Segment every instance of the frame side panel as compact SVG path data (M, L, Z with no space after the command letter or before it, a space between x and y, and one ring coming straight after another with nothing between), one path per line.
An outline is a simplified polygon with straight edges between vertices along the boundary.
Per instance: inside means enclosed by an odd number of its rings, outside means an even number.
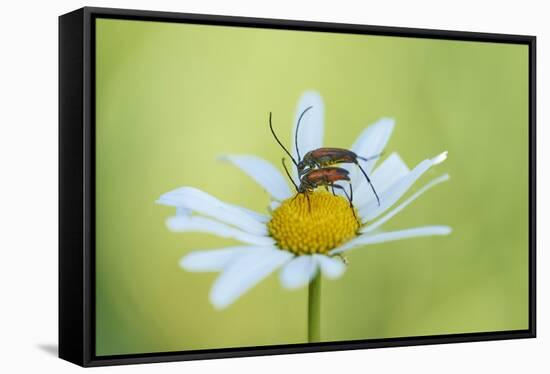
M537 180L536 173L537 169L536 160L537 138L536 140L537 126L537 113L536 109L537 105L536 100L537 87L536 68L537 64L536 37L532 37L529 48L530 49L529 60L529 82L530 86L529 91L529 133L530 131L529 144L530 151L529 158L530 187L529 196L529 207L530 211L529 224L529 260L529 283L530 289L529 293L530 303L530 309L529 324L532 337L536 338L537 314L537 291L536 282L537 267L536 262L537 252L537 238L536 234L537 226L537 205L536 201L537 193Z
M59 17L59 215L59 357L79 365L83 365L84 316L83 287L84 254L83 249L83 124L83 9L81 9Z

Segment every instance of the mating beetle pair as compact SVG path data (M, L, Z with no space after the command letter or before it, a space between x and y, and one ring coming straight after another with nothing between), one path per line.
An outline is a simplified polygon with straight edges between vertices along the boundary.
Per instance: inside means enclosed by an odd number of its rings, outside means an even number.
M282 159L283 166L289 178L292 182L297 192L306 194L309 203L308 193L313 191L319 187L331 187L333 194L335 188L342 190L348 199L348 200L353 211L353 191L350 177L347 170L333 165L344 163L353 163L360 169L370 186L376 198L379 206L380 204L380 199L368 175L359 163L359 160L368 161L380 156L379 154L369 158L362 157L350 150L339 148L320 148L309 151L301 158L298 146L298 135L301 121L303 117L312 107L311 105L301 113L298 119L295 134L295 144L298 161L295 159L278 138L273 129L272 122L272 113L269 114L269 123L270 129L276 141L291 159L297 168L300 185L296 185L289 172L285 163L285 158ZM335 183L341 181L346 181L349 183L350 193L349 195L343 186Z

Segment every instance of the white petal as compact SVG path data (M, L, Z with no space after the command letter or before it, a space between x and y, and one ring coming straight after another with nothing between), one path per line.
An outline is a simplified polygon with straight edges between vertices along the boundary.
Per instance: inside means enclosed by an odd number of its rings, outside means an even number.
M288 184L282 174L269 162L259 157L251 155L226 155L221 157L221 159L232 163L243 171L253 179L275 199L281 201L286 199L292 195Z
M201 250L197 250L189 253L182 258L179 263L182 268L188 271L197 272L215 272L223 270L230 263L240 256L254 250L263 248L265 247L245 246L237 246L235 247L228 247L219 249Z
M258 221L264 223L264 224L270 221L270 216L263 214L257 212L240 206L235 205L234 207L249 215Z
M446 160L448 156L448 151L445 151L440 154L432 159L432 163L433 162L435 166L435 164L439 164Z
M335 279L341 276L345 272L346 266L340 259L334 258L324 255L315 254L313 255L320 267L322 274L326 277L330 279Z
M385 148L394 129L395 120L391 118L381 118L376 122L365 128L355 141L351 148L359 157L368 158L372 158L368 161L358 159L359 163L368 176L373 180L371 174L375 165L379 160L381 154ZM354 189L357 190L357 194L360 195L366 192L366 188L360 190L360 187L367 186L370 191L368 195L373 195L372 190L363 174L356 165L350 164L343 164L339 166L344 168L350 172L351 179ZM378 192L378 187L373 183Z
M283 287L290 289L295 289L300 288L308 284L315 275L317 271L317 262L309 254L296 257L283 267L280 273L280 280Z
M291 133L291 151L293 156L297 161L299 157L296 150L296 139L297 141L300 157L303 157L308 151L322 147L324 134L324 104L321 95L315 91L306 91L301 97L298 104L295 115L293 129ZM298 120L302 114L308 107L312 107L303 116L300 123L299 131L296 138L296 129ZM296 168L293 168L293 175L296 176Z
M394 183L408 174L410 170L406 164L399 155L398 153L394 152L377 167L373 172L372 176L372 180L376 183L377 191L383 192L389 188Z
M273 201L270 203L270 207L271 211L273 211L277 209L281 204L281 203L277 201Z
M207 193L193 187L182 187L163 194L157 201L157 203L170 206L189 209L200 214L211 217L239 228L250 233L261 235L267 235L267 230L264 223L256 219L256 217L247 213L237 206L223 202Z
M382 118L366 128L359 136L352 146L351 150L359 156L368 158L382 153L388 142L394 128L395 120L391 118ZM374 166L379 158L375 158L369 161L359 161L367 173L373 170Z
M213 234L222 237L235 239L242 242L257 245L271 245L274 243L273 239L267 236L252 234L205 217L197 216L174 216L168 218L166 222L167 225L170 230L178 232L199 232Z
M394 183L408 174L410 170L398 154L394 152L386 159L373 171L371 180L375 189L379 195L389 188ZM375 197L370 185L367 183L361 183L354 191L354 203L358 209L359 209L370 201L375 201ZM360 173L356 178L365 178Z
M354 248L360 246L404 239L416 237L449 235L453 229L447 226L435 226L426 226L396 231L373 234L363 234L335 249L330 252L330 254L337 254Z
M389 188L380 194L380 207L375 199L359 208L359 214L363 222L373 220L389 208L400 199L415 182L431 167L436 164L441 162L446 158L442 157L447 153L445 152L432 159L424 160L405 176L396 182Z
M262 249L260 250L254 250L247 254L241 256L230 264L221 274L216 280L210 292L210 301L217 309L221 309L225 308L239 298L239 297L293 257L290 252L277 249Z
M422 187L422 188L412 195L399 205L374 223L361 229L360 232L363 233L371 232L382 226L386 222L392 218L424 193L436 185L449 180L449 176L450 175L446 174L434 179Z
M180 207L176 207L176 215L181 216L191 216L192 214L192 210L188 209L189 208Z

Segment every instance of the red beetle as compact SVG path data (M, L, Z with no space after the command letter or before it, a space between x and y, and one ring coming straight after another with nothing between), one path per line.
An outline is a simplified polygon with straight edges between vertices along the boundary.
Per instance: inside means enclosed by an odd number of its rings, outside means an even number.
M282 163L287 175L294 185L298 193L302 193L305 194L308 201L309 208L311 209L308 193L312 192L319 187L331 188L333 193L335 188L342 190L346 196L348 200L354 216L355 218L355 213L352 201L353 201L353 191L350 176L349 178L349 173L346 169L335 167L327 167L319 169L310 169L301 176L300 181L300 186L296 185L289 172L285 162L285 158L283 158ZM335 183L339 181L345 181L349 183L350 193L349 195L344 187Z
M362 157L350 150L341 148L320 148L309 151L301 158L298 146L298 133L301 120L305 113L313 107L311 105L302 112L298 120L295 135L295 144L298 160L297 162L290 153L284 146L278 138L273 129L272 122L272 114L269 115L269 123L271 131L275 139L292 160L297 169L300 182L311 170L321 170L330 166L343 163L353 163L359 168L369 184L376 198L379 206L380 204L380 199L369 177L363 167L359 164L359 160L368 161L381 156L380 154L368 158Z

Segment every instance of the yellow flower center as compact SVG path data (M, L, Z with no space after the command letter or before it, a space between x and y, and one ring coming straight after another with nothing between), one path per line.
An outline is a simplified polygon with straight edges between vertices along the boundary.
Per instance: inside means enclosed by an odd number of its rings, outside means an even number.
M279 248L287 250L299 255L317 253L326 253L357 235L359 223L347 199L341 196L336 196L324 191L317 191L306 194L302 193L286 200L273 212L271 221L267 224L271 235L276 241Z

